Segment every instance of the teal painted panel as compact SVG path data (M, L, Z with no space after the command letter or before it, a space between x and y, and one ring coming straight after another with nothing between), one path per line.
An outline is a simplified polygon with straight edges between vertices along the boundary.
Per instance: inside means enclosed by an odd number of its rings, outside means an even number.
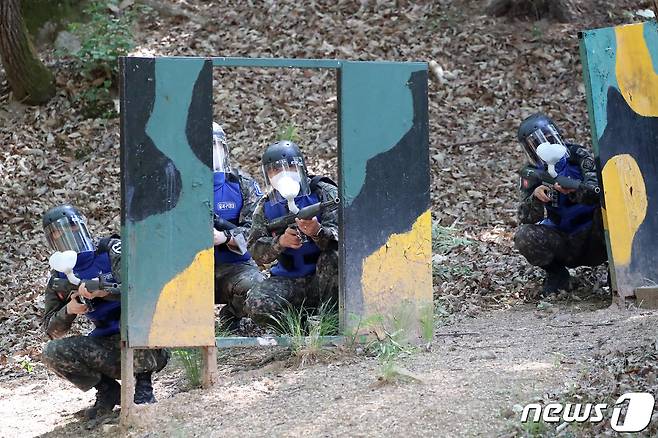
M201 58L161 58L151 59L127 58L123 63L122 112L122 223L123 250L122 265L124 293L122 301L122 334L131 347L153 346L154 331L152 326L156 307L166 284L188 267L199 253L212 248L211 218L212 202L211 137L212 102L212 67L210 62ZM174 338L177 327L184 325L188 334L195 331L195 315L186 315L182 312L178 315L171 315L171 337ZM209 264L208 277L209 291L195 291L195 300L206 295L212 307L212 268ZM159 333L158 339L162 342L163 333ZM200 326L198 332L205 330Z
M373 277L387 274L364 269L367 258L384 247L392 249L390 262L404 264L393 255L401 249L388 247L391 236L408 233L423 215L427 223L427 243L431 239L429 225L430 215L429 129L427 87L427 63L386 63L346 62L340 71L339 78L340 123L339 130L339 152L340 196L344 201L341 212L340 260L341 326L345 328L355 323L352 318L364 317L375 308L390 313L399 305L401 299L431 296L430 250L427 244L427 278L399 278L396 282L394 295L387 290L373 291L364 289L364 282L373 284ZM424 257L424 247L420 233L409 239L417 239L418 251L414 256Z
M585 60L583 70L588 96L588 106L590 114L594 121L591 126L595 152L598 151L598 140L602 135L607 124L607 94L610 87L618 88L616 76L616 37L614 27L581 32L581 58Z
M349 206L360 192L365 179L366 165L369 159L394 147L412 126L414 114L411 89L408 85L412 73L427 70L427 64L418 63L344 62L340 74L340 138L342 146L341 157L341 178L342 190L341 197L345 206Z
M647 43L647 47L649 51L654 71L658 73L658 23L654 21L645 22L643 31L644 37Z
M216 346L219 348L244 347L271 347L275 346L288 347L293 345L293 338L286 336L278 336L274 337L220 337L216 338ZM320 345L340 345L345 344L346 340L345 336L321 336L317 338L305 337L299 341L305 344L316 343Z

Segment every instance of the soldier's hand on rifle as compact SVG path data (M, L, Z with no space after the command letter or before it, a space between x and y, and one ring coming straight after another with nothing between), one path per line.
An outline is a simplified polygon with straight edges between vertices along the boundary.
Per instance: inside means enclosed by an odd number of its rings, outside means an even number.
M285 248L298 249L302 246L302 240L300 236L298 231L290 227L280 236L278 241L281 246Z
M534 191L532 195L542 202L546 203L551 202L550 192L550 188L543 185L539 185Z
M315 216L309 220L295 218L298 227L303 233L310 237L314 237L317 236L320 229L320 224Z
M78 291L79 295L83 296L86 299L102 298L107 296L110 293L108 291L100 290L91 292L86 289L86 285L83 281L79 286Z
M554 186L555 189L561 193L567 195L576 191L577 190L573 189L564 188L557 183L555 183Z
M228 240L226 233L213 229L213 236L214 244L215 246L220 245L224 243Z
M70 300L66 306L66 310L67 314L73 314L77 315L87 313L88 309L86 305L79 302L76 298L80 295L77 291L70 295Z

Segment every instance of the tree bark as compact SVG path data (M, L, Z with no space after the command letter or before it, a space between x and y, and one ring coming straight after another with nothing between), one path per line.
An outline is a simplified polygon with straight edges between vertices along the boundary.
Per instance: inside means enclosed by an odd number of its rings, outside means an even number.
M47 102L55 93L52 73L47 69L39 59L30 41L26 27L21 14L20 0L0 0L0 56L15 100L28 104L41 104Z

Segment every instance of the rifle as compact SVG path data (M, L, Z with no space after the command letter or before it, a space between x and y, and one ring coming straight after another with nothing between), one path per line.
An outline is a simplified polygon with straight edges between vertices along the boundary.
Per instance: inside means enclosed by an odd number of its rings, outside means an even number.
M107 291L116 298L110 300L115 300L119 298L121 283L109 282L101 278L102 279L82 280L80 284L84 283L86 288L90 291L103 290ZM62 278L52 277L48 284L49 287L56 292L64 292L69 297L78 290L79 284L72 283L66 278ZM91 300L87 299L82 296L78 296L77 301L82 304L86 305L89 312L94 310Z
M340 198L335 199L320 203L320 202L310 205L299 210L298 214L291 213L268 222L266 227L268 232L280 233L284 232L287 228L295 223L295 219L301 219L308 220L323 213L335 210L340 204Z
M225 220L227 219L222 218L216 214L214 214L213 224L215 229L219 231L224 231L231 230L237 228L237 226L229 221Z
M581 181L565 176L552 177L548 172L531 167L525 167L521 172L521 177L523 182L527 182L527 186L530 187L534 185L541 184L554 190L555 183L559 184L562 188L578 190L581 189L587 190L599 194L601 188L597 186L593 187L585 184Z
M85 286L89 291L104 290L112 294L116 295L120 294L121 283L111 282L101 278L99 279L85 280L81 280L80 284L85 283ZM69 294L78 290L79 285L72 283L66 278L62 278L52 277L48 285L52 289L57 292L67 292Z
M221 217L214 213L213 226L218 231L225 231L232 230L239 227L234 224ZM247 243L245 238L242 235L238 234L232 237L232 238L236 248L239 254L244 255L247 251Z

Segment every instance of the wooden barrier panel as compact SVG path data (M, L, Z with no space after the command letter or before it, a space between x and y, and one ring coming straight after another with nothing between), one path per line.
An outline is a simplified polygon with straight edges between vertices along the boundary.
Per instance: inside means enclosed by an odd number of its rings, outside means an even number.
M293 68L330 68L339 70L339 191L341 199L340 271L342 328L349 328L375 314L417 335L421 320L433 314L431 263L431 221L429 187L427 63L359 62L332 60L217 58L121 58L122 193L123 263L122 337L128 348L142 348L214 345L213 291L211 131L212 113L212 68L249 67Z
M419 335L420 321L429 312L433 312L431 257L431 230L427 84L427 63L412 63L343 62L339 79L340 118L339 167L343 208L343 232L340 240L342 311L343 327L355 327L372 315L383 317L387 325L408 329Z
M658 243L658 28L655 22L650 22L581 32L580 41L594 149L600 167L604 192L604 214L609 256L618 293L623 297L631 296L636 288L658 284L658 258L656 254Z
M215 346L213 294L214 271L211 211L213 202L212 173L212 62L199 58L122 58L121 134L122 206L122 338L131 347Z

